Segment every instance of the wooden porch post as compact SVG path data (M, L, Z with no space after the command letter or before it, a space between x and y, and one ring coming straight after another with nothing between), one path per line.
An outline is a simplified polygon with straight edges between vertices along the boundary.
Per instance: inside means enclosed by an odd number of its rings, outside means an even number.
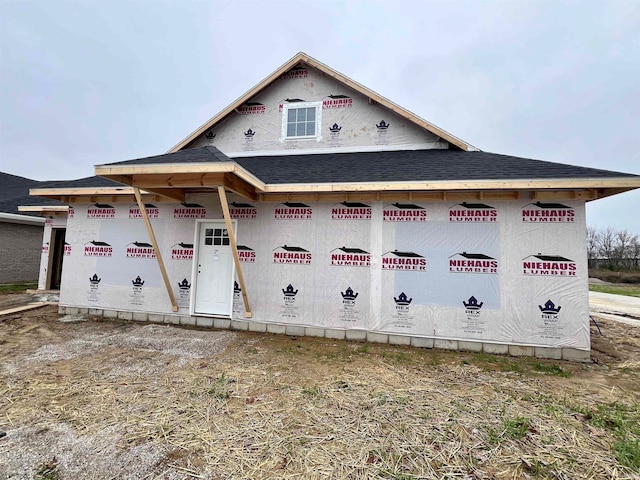
M142 200L139 188L133 187L134 194L141 213L143 217L147 231L154 249L155 254L171 303L173 312L178 312L178 307L168 276L157 241L148 216L145 205Z
M252 318L252 314L246 290L243 273L242 273L235 236L231 220L225 189L225 187L220 185L218 189L219 196L227 229L229 234L230 242L232 249L236 271L240 285L245 306L245 318Z

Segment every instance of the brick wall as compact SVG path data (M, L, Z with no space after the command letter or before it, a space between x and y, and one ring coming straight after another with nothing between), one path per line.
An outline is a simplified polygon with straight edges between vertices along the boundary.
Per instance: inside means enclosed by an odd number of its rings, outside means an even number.
M38 279L42 245L43 225L34 225L0 222L0 284L23 282L36 282Z

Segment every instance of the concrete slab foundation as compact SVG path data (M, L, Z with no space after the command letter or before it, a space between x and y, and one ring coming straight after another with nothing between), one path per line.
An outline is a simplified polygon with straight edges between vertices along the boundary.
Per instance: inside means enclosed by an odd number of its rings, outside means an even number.
M389 344L394 345L407 345L407 346L411 345L411 337L407 336L397 335L389 335Z
M367 332L366 339L367 342L374 343L382 343L384 344L389 343L389 335L387 334L378 333L374 332Z
M194 326L209 328L257 332L265 332L282 335L320 337L332 339L398 345L408 345L419 348L432 348L517 356L526 356L544 359L562 360L576 362L590 362L590 351L571 348L557 348L499 344L470 341L405 336L360 330L328 329L295 325L289 325L197 316L187 316L152 314L140 312L121 311L58 306L59 315L93 315L124 320Z
M357 341L362 342L366 341L367 337L367 331L363 330L346 330L345 338L348 340L353 341Z
M459 350L463 351L472 352L482 352L483 346L484 345L480 342L462 341L458 341L458 346Z
M458 342L457 340L435 339L434 340L434 348L438 349L451 350L458 350Z

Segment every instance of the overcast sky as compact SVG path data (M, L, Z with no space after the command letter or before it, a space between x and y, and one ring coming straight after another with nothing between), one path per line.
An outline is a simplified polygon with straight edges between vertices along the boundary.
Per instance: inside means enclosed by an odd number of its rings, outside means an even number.
M301 50L484 151L640 174L640 1L368 1L128 1L0 0L0 171L40 180L69 179L93 175L93 165L162 154ZM640 234L640 189L587 204L588 224L598 227L610 226Z

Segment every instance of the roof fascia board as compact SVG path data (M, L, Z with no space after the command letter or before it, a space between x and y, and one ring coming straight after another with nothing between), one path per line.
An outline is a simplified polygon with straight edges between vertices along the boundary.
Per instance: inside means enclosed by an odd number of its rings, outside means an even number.
M327 192L341 192L352 191L356 192L373 191L402 191L407 190L418 191L441 190L468 190L509 189L555 189L616 188L630 190L640 187L640 178L623 178L595 179L529 179L503 180L449 181L415 182L340 183L334 184L329 183L307 184L267 184L263 190L264 193Z
M0 221L11 223L19 224L38 225L44 225L46 219L41 217L34 217L25 215L15 214L0 212Z
M302 62L341 82L389 109L395 113L425 129L463 150L477 150L476 148L425 120L366 87L302 52L300 52L292 58L216 115L203 124L179 143L173 146L167 153L173 153L179 151L250 99L263 89L267 87L280 76L298 63Z
M133 188L124 186L115 188L109 187L101 187L55 188L38 188L29 190L29 195L32 196L48 197L57 196L75 196L118 195L133 195Z
M67 213L69 208L68 206L32 206L26 205L28 206L18 206L18 210L22 212L35 212L37 213L50 212Z

